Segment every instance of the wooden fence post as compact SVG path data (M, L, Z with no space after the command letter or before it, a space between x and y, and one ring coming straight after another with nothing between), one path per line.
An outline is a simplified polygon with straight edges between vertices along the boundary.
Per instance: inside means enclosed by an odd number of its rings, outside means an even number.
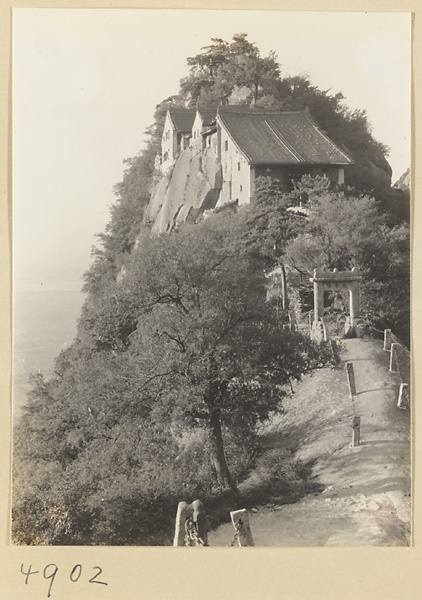
M404 383L403 382L400 386L397 407L401 408L402 409L406 409L409 405L410 407L410 401L409 397L408 384Z
M387 351L390 351L391 345L391 329L385 329L384 332L384 345L383 349Z
M235 541L237 538L238 546L254 546L252 535L249 522L248 514L246 509L239 510L230 512L231 519L235 530Z
M349 388L349 393L350 391L349 397L353 398L356 394L356 390L354 373L353 362L346 362L346 369Z
M350 445L351 449L360 445L360 418L359 416L355 416L353 417L352 430L352 441Z
M397 372L397 368L395 362L397 359L396 355L399 344L395 343L391 343L390 360L390 366L389 368L390 372Z

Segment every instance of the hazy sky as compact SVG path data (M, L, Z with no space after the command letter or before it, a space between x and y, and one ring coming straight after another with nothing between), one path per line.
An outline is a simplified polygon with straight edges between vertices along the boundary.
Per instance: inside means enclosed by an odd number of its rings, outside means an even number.
M376 138L389 146L394 182L410 164L410 15L403 13L333 13L311 12L57 9L16 9L14 13L14 266L16 288L80 287L82 274L90 265L90 249L96 242L94 234L103 231L109 219L109 207L114 199L112 187L123 178L123 159L136 155L143 146L143 133L153 120L154 108L161 100L177 92L180 78L187 74L186 58L196 54L216 36L229 41L234 33L246 32L250 41L257 43L263 55L276 50L283 74L307 74L316 86L345 94L347 106L366 110Z

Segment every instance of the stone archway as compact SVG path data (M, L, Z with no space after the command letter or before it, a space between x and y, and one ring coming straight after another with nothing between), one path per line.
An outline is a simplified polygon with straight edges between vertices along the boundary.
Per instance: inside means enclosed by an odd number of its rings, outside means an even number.
M345 335L356 334L356 327L360 322L360 281L362 278L358 269L354 268L350 271L330 271L326 272L315 269L313 277L309 280L314 284L314 316L311 333L313 338L318 341L324 340L324 327L323 323L324 307L324 291L332 291L349 290L349 315L346 320L345 327Z

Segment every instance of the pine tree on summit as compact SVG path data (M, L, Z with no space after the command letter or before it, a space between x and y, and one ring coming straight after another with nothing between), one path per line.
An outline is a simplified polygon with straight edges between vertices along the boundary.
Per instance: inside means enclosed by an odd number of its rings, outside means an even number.
M212 104L227 104L234 89L246 88L249 90L252 103L256 104L260 97L266 95L269 89L274 94L274 87L280 76L280 72L276 55L272 52L266 57L261 57L258 47L247 40L247 34L241 33L233 36L233 40L230 44L219 38L212 38L213 44L204 48L202 53L187 59L187 63L190 68L190 74L181 81L181 91L189 100L191 106L197 106L201 107Z

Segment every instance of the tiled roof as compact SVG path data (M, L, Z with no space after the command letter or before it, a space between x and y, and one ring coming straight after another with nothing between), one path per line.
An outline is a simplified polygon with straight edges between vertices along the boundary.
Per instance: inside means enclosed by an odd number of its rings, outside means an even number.
M180 131L182 133L190 133L195 119L196 113L196 109L189 109L169 107L169 111L171 119L176 130Z
M255 110L243 108L225 107L220 109L218 114L222 124L227 130L239 149L252 164L325 164L346 165L353 161L343 152L324 134L320 131L312 119L308 111L288 112Z
M202 118L203 124L204 126L209 125L210 125L215 121L217 113L217 109L199 109L198 113L199 112Z

